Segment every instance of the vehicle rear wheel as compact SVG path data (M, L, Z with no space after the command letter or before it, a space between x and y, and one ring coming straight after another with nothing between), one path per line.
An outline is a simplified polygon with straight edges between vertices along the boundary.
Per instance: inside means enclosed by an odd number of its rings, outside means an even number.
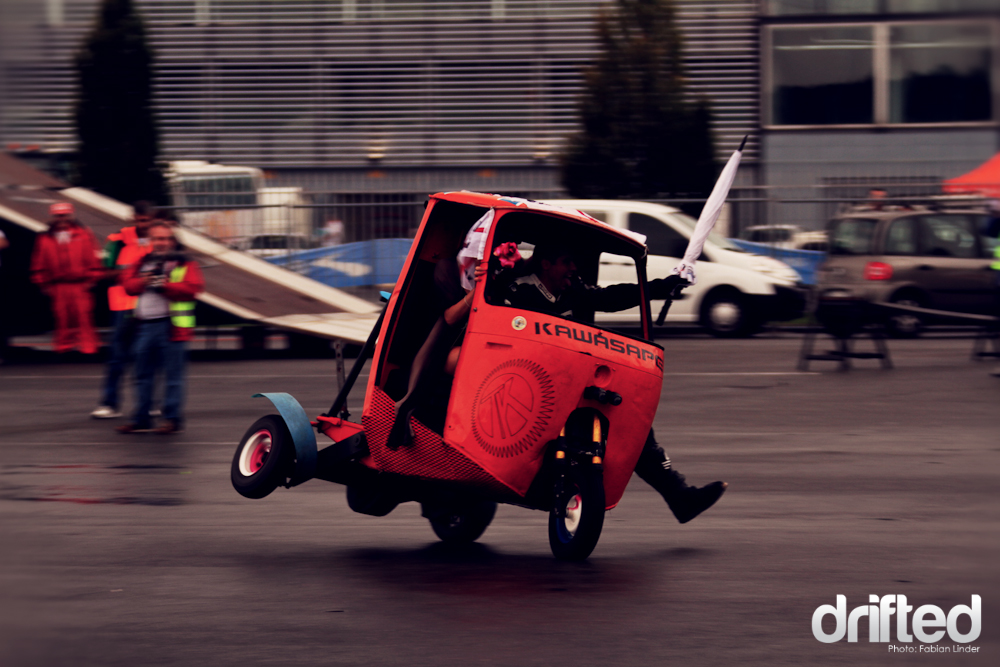
M245 497L258 500L267 496L286 480L293 449L292 438L284 421L279 415L268 415L256 421L245 434L235 452L231 468L231 481L236 491Z
M605 495L601 468L589 465L574 465L569 470L567 477L567 490L563 497L556 499L556 505L549 513L549 541L553 555L560 560L578 561L586 559L596 546L602 532L605 510Z
M755 322L748 308L745 296L738 290L734 288L716 290L707 295L701 306L701 324L715 337L740 337L747 336L753 333L755 328Z
M424 514L428 519L435 533L444 543L470 543L475 541L483 534L494 518L498 504L491 501L476 501L458 508L437 508L423 507Z
M897 338L914 338L919 336L923 331L925 324L923 320L918 314L902 313L891 314L886 322L886 327L890 335ZM890 302L900 305L918 307L926 307L925 300L918 295L911 292L904 292L891 298Z

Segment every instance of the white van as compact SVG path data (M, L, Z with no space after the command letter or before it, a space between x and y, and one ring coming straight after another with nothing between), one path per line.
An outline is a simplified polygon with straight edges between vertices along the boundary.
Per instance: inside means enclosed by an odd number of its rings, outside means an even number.
M804 293L799 276L791 267L775 259L751 254L739 248L724 237L713 232L708 238L696 267L697 284L684 290L682 298L671 306L665 322L682 323L699 323L714 335L727 337L753 334L765 321L794 319L804 310ZM647 274L650 280L668 276L681 259L697 221L673 207L636 201L604 200L547 200L551 204L582 211L612 226L645 235L649 251ZM599 285L634 282L634 268L629 279L629 267L609 257L600 262ZM596 314L599 322L628 324L640 322L639 308L620 312ZM652 314L655 320L662 306L663 301L652 301Z

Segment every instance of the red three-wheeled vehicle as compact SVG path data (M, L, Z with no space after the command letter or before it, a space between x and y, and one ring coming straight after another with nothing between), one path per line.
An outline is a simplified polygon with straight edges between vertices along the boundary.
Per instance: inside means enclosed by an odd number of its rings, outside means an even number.
M513 197L465 192L432 195L403 269L378 323L329 412L310 419L289 394L266 393L280 414L262 417L245 434L234 456L231 476L235 489L248 498L263 498L279 486L292 487L314 478L347 485L348 504L356 511L382 517L402 502L419 501L436 534L445 541L470 541L480 538L501 502L549 512L549 541L555 557L573 560L587 558L599 539L605 512L619 503L645 442L660 399L663 367L663 349L653 343L645 269L646 248L641 237L609 226L581 212ZM506 275L492 249L514 242L526 257L535 245L556 242L573 242L580 278L596 285L602 263L634 265L642 312L641 338L596 327L592 311L560 316L506 306L502 294ZM402 444L391 439L398 404L410 388L417 358L441 314L435 300L434 271L439 262L454 262L471 227L493 210L480 265L486 275L475 284L458 362L452 378L436 367L418 371L440 375L436 400L430 395L423 408L407 415L408 436ZM368 355L373 357L360 421L350 421L345 400ZM316 431L332 441L320 450L316 443Z

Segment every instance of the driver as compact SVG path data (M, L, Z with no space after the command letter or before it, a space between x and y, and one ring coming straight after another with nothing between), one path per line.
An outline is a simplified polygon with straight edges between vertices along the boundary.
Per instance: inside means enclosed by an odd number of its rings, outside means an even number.
M571 314L574 309L582 309L615 312L639 305L640 295L637 284L620 284L602 288L584 283L578 275L574 249L556 244L539 244L535 249L529 264L532 272L513 281L503 293L504 303L509 306L557 315ZM721 496L727 487L726 482L716 481L700 488L686 485L684 476L673 469L670 459L656 441L651 428L644 447L634 471L663 496L672 512L680 523L686 523L713 505ZM652 299L667 299L682 280L676 275L667 278L650 281L649 289Z

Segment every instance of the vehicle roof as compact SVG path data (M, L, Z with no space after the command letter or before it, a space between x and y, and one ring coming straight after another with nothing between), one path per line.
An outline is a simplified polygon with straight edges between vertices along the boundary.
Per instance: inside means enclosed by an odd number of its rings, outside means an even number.
M681 213L678 208L668 205L636 200L577 199L547 199L546 201L555 205L576 208L587 208L598 207L608 209L628 210L640 212L658 212Z
M746 227L744 231L757 230L763 230L786 229L799 230L803 229L799 225L789 224L763 224L761 225L754 225Z
M557 215L578 222L607 234L617 237L633 245L645 247L645 237L641 235L609 225L581 211L568 207L564 203L556 204L497 194L490 194L467 191L436 193L429 198L474 206L502 210L528 210ZM565 200L565 202L588 202L601 200Z

